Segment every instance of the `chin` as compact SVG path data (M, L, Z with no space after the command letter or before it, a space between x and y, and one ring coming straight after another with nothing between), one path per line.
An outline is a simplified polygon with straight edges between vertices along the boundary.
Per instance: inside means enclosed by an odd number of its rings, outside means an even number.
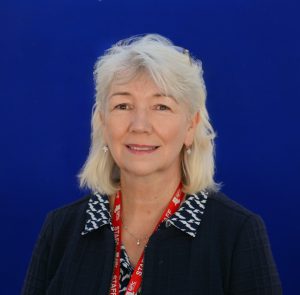
M136 165L138 166L132 165L132 166L128 168L120 169L122 170L127 174L134 175L132 176L138 177L149 176L149 175L157 173L159 171L158 166L155 170L155 168L145 167L145 165Z

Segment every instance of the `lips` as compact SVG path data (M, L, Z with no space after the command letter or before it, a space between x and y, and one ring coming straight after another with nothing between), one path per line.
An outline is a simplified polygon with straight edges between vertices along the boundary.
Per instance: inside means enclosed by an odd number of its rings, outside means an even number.
M137 152L150 152L155 150L160 146L148 145L131 144L127 144L129 145L126 145L129 150Z

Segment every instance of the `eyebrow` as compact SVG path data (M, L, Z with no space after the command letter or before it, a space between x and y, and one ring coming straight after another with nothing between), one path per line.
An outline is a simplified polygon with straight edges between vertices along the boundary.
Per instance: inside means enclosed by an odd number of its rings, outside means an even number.
M164 93L156 93L152 96L155 97L162 97L171 98L177 105L178 103L178 102L172 95L168 95Z
M130 93L126 92L116 92L112 94L108 97L110 98L114 96L120 96L118 95L126 96L130 96Z

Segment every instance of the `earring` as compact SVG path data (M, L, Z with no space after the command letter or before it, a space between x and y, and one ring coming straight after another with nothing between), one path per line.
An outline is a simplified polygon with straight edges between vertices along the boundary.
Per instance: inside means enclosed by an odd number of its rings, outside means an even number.
M108 151L108 146L106 145L105 144L102 148L102 149L104 152L105 153L109 152Z
M191 153L191 148L189 147L186 149L187 155L190 155Z

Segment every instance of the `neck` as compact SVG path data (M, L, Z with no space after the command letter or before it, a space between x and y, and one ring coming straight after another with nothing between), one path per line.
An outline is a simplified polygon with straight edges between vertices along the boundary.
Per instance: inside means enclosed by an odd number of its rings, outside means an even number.
M134 177L121 173L122 206L122 215L128 220L132 220L137 218L140 220L149 220L159 218L167 206L177 187L181 179L180 172L176 175L167 175L148 178L142 177Z

